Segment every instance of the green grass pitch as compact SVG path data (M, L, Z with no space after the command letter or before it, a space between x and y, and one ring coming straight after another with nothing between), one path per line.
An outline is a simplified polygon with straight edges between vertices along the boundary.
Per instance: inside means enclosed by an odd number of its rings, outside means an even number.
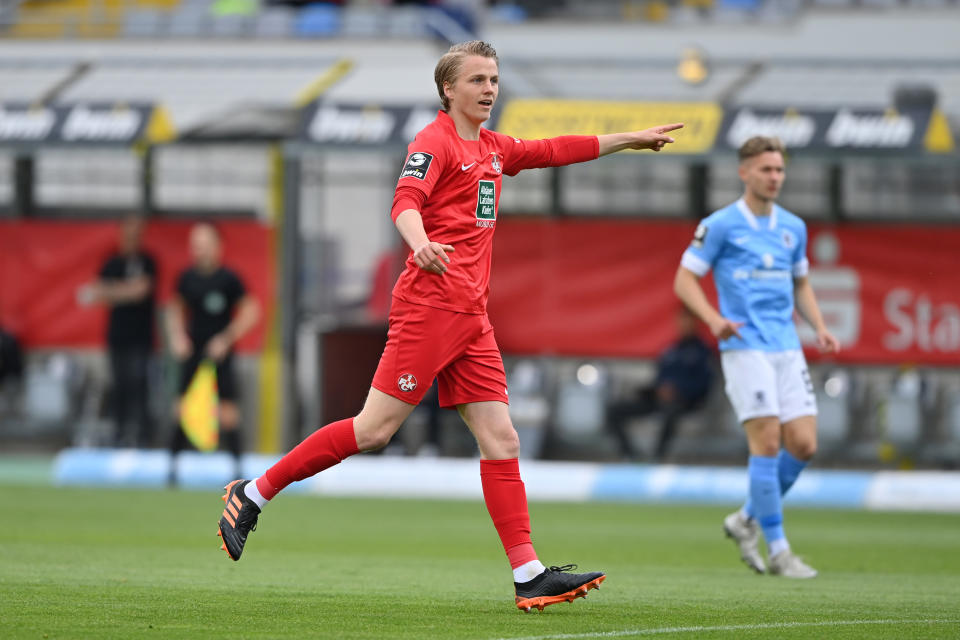
M64 489L0 485L0 637L5 638L499 638L625 638L653 636L707 638L960 638L960 519L957 515L884 513L792 509L787 512L787 530L795 549L822 572L816 580L794 581L750 574L720 530L725 507L532 503L533 535L540 556L547 564L579 563L581 570L606 570L609 579L587 598L526 614L515 609L509 568L482 502L351 499L282 495L266 509L240 563L231 562L220 549L215 527L222 505L219 492Z

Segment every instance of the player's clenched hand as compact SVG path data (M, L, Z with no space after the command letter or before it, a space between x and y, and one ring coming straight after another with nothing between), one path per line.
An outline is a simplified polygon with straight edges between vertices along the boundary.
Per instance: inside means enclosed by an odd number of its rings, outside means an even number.
M822 353L837 353L840 349L840 343L828 330L824 329L817 332L817 344Z
M682 128L684 126L683 122L653 127L642 131L635 132L635 139L629 147L633 149L648 149L658 152L667 144L675 142L674 138L668 135L668 132Z
M451 262L446 252L454 252L453 246L430 241L417 248L414 252L414 259L416 263L421 269L443 275L447 270L447 265Z
M174 356L179 360L185 360L192 354L193 350L192 342L185 333L174 333L171 337L170 346Z
M716 321L710 323L710 328L713 335L720 341L725 340L733 336L742 337L739 332L739 328L743 326L744 322L735 322L723 317L719 317Z
M217 362L222 361L229 351L230 345L230 341L222 334L217 334L208 342L206 351L208 356Z

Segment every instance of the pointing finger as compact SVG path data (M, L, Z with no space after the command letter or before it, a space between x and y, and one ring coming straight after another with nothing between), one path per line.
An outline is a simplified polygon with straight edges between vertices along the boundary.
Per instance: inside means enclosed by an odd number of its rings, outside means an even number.
M659 133L667 133L665 132L676 130L684 127L684 123L671 123L673 124L664 125L656 128Z

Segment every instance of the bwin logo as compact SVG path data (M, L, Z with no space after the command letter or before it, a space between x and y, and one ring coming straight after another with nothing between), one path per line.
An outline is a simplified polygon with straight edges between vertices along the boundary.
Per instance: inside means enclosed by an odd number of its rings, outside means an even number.
M401 392L410 392L416 389L417 385L417 381L414 375L408 373L400 376L397 383Z

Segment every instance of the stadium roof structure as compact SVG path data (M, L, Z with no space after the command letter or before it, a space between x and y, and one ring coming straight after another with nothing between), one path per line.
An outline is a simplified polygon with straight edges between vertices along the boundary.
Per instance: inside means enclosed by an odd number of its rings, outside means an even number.
M357 43L259 43L255 45L233 42L163 44L120 41L82 42L26 42L0 41L0 101L67 103L92 102L148 102L164 104L177 130L188 131L247 105L254 105L261 112L304 105L322 92L334 99L365 101L404 101L435 97L431 71L439 53L431 42ZM346 60L349 68L338 74L335 83L323 82L332 70L341 69ZM398 47L406 53L398 57Z

